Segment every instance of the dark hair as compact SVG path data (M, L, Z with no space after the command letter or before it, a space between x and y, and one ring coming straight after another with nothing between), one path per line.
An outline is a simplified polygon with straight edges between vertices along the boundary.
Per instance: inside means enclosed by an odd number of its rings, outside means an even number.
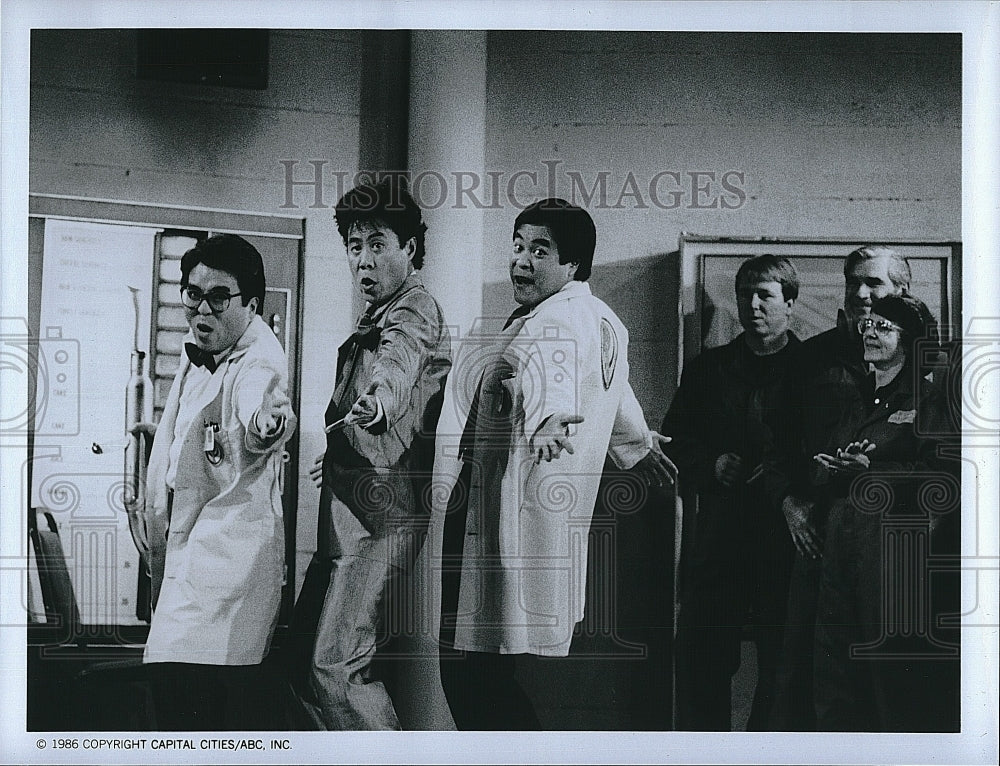
M242 305L246 306L252 298L257 297L256 314L262 315L266 284L263 260L257 249L245 239L235 234L218 234L200 241L183 255L181 262L181 285L187 287L190 273L198 264L230 274L236 279L239 289Z
M908 357L914 364L918 361L915 356L918 342L930 343L936 347L939 343L939 338L937 322L929 308L919 299L913 296L905 295L892 295L872 300L871 314L881 316L902 328L901 343Z
M902 292L908 292L912 278L911 270L907 259L889 247L877 245L865 245L849 253L844 262L844 275L846 279L860 261L885 257L891 259L888 268L888 275L895 286Z
M416 242L412 263L416 269L422 268L425 250L424 239L427 228L423 221L420 207L416 204L398 176L387 176L374 185L360 185L347 192L338 202L335 208L335 219L338 230L346 246L351 227L359 225L383 226L393 230L401 248L412 238Z
M596 230L594 222L587 211L560 198L551 198L538 201L524 209L517 217L514 224L514 237L522 225L546 226L550 230L559 251L559 264L577 263L574 279L582 282L587 280L591 274L593 258L596 242Z
M742 286L754 285L763 282L777 282L781 284L784 300L797 299L799 292L800 284L798 275L794 266L787 258L770 254L763 254L745 260L740 266L735 278L735 287L737 294Z

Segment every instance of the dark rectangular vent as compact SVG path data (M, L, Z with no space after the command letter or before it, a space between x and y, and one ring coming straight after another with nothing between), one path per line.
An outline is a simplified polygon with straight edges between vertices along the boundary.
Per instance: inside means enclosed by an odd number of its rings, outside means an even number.
M137 77L141 79L255 89L267 88L269 35L268 30L246 29L145 29L138 31L137 48Z

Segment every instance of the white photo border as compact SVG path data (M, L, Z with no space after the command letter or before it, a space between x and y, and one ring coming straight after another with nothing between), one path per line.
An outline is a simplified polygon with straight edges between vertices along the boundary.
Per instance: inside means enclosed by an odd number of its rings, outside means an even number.
M241 26L295 28L497 29L501 28L705 31L961 32L963 36L963 194L962 215L964 323L968 329L973 316L1000 326L998 210L1000 179L1000 4L993 2L618 2L577 0L388 2L384 4L290 0L239 3L209 0L4 0L0 17L0 72L2 76L2 280L0 317L27 317L28 125L29 40L31 28L67 28L177 26ZM997 588L997 486L999 449L977 451L980 473L988 483L978 487L978 496L989 505L978 515L980 549L965 548L988 585L979 592L990 601L980 607L992 627L963 631L963 733L954 735L698 734L679 732L568 732L479 734L450 732L359 733L276 732L273 736L291 740L292 750L264 752L260 763L795 763L975 764L997 762ZM3 626L0 635L0 763L187 763L210 757L215 763L247 763L247 752L153 750L55 750L38 746L60 735L25 731L25 630ZM10 586L24 574L23 507L19 476L25 459L24 446L1 443L3 532L0 536L0 614L20 610L19 589ZM996 377L983 391L986 412L999 412L1000 385ZM966 474L963 497L977 497L977 489ZM135 733L102 733L103 738L137 739ZM27 392L3 390L3 398L24 396Z

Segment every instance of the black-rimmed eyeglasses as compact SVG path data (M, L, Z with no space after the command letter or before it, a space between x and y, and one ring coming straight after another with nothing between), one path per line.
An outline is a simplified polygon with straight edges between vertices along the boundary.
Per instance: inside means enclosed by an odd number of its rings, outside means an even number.
M203 301L207 301L210 308L214 313L221 313L227 309L232 298L240 296L242 293L231 293L213 290L206 293L194 286L181 286L181 301L184 306L191 309L198 309Z

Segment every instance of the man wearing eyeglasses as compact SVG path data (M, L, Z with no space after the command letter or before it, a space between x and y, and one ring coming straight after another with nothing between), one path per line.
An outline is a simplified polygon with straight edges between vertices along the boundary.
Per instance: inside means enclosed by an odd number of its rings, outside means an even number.
M820 487L815 454L837 454L836 435L860 424L874 398L874 383L864 358L859 322L869 316L874 299L908 292L912 275L906 258L885 246L867 245L853 251L844 259L845 301L835 327L804 342L797 360L793 395L785 421L789 428L773 461L776 470L770 473L768 490L783 510L796 550L790 584L782 655L777 675L775 699L771 713L772 730L813 730L816 726L813 687L813 648L824 529L828 509Z
M181 258L181 300L190 331L184 340L184 354L158 425L139 424L138 428L155 435L147 475L147 502L143 517L151 567L153 611L144 658L149 667L158 727L163 730L230 730L274 728L266 713L275 709L265 690L261 668L277 620L284 569L284 539L279 475L284 446L296 424L287 394L287 362L283 348L260 316L266 288L261 254L240 236L223 234L201 241Z

